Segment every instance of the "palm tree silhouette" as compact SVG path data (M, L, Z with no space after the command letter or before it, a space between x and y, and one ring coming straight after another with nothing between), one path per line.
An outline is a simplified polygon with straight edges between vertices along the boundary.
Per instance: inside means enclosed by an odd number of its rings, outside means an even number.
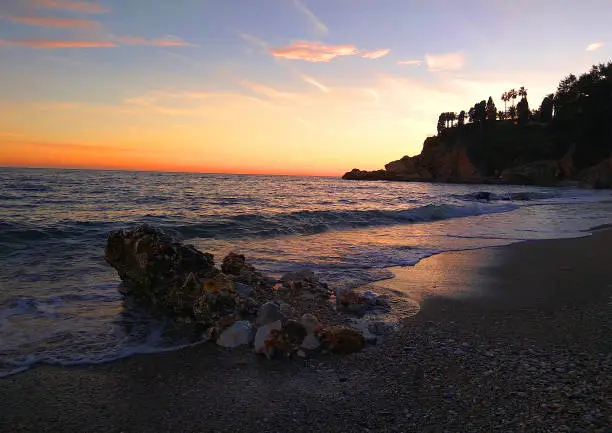
M527 96L527 88L526 90L524 86L521 86L518 92L518 97L519 95L522 99L523 97L526 98Z
M507 113L507 107L506 103L508 102L510 98L509 99L509 94L508 92L504 92L501 97L501 98L504 103L504 113Z
M508 93L509 93L509 98L512 99L512 107L516 107L515 106L514 100L518 97L518 93L515 89L511 89Z

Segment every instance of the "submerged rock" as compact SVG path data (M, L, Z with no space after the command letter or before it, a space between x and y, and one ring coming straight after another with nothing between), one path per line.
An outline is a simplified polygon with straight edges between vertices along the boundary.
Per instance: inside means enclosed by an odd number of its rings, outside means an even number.
M230 348L235 348L244 345L248 345L252 342L253 336L253 325L248 321L238 321L223 331L217 340L217 344L223 347Z
M361 350L365 345L365 339L362 333L354 329L341 326L336 326L324 330L321 336L321 340L325 348L334 353L345 354L353 353Z

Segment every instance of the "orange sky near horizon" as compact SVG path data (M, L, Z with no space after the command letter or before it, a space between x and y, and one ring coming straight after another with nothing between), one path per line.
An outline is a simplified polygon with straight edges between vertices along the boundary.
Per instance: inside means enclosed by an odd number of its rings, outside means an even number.
M426 137L435 134L439 112L465 110L491 95L501 110L500 94L512 88L527 87L531 108L536 108L566 74L586 71L594 64L611 58L612 34L607 20L608 0L592 0L591 7L558 7L552 0L504 2L448 2L447 7L411 0L380 2L346 2L342 0L286 0L207 2L184 0L145 3L116 0L16 0L0 4L0 166L51 167L259 174L340 175L354 168L373 170L403 156L418 154ZM559 32L556 23L572 19L572 31ZM555 38L533 38L533 34L556 34ZM531 16L519 12L528 7Z

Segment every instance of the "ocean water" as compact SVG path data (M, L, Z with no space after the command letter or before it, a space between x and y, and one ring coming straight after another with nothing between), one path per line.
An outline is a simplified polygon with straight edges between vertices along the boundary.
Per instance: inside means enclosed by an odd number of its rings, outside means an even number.
M334 286L357 286L391 277L387 267L412 265L426 257L444 251L480 248L525 240L585 236L589 228L612 222L612 193L607 191L509 186L475 186L416 183L354 182L331 178L102 171L0 168L0 377L20 372L38 363L65 364L101 363L133 354L162 351L199 343L199 337L181 326L125 303L117 292L119 280L114 270L102 260L107 233L112 230L146 222L162 228L179 238L215 255L219 262L228 251L242 252L260 269L272 275L307 267ZM486 200L481 192L491 193Z

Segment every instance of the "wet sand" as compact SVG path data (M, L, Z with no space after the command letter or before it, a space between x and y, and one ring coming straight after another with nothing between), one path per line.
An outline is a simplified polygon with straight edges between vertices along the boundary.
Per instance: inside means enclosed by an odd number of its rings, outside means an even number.
M396 270L396 278L378 284L423 295L422 309L416 316L406 319L404 328L382 345L345 357L323 355L311 360L271 361L259 360L246 350L227 351L210 344L164 354L136 356L104 365L71 367L43 366L0 380L0 431L63 432L255 431L292 432L419 431L433 432L456 431L557 431L611 432L612 415L612 230L601 230L583 239L537 241L472 251L441 254L422 261L415 267ZM430 296L434 293L453 294L449 297Z

